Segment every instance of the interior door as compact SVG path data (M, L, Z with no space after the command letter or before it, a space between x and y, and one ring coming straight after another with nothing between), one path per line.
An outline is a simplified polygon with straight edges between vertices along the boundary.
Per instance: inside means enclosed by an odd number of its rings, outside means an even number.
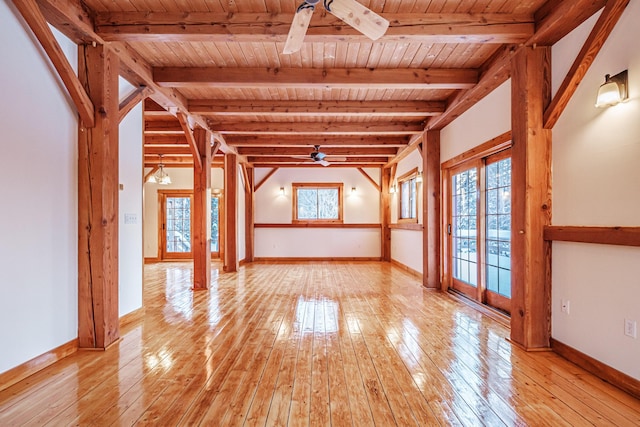
M179 259L192 258L191 231L191 217L192 195L186 192L164 192L159 194L161 197L161 209L160 252L163 259Z

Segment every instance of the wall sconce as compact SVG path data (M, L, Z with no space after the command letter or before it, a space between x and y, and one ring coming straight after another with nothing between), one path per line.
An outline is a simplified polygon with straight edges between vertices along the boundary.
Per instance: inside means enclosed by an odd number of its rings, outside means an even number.
M605 77L605 82L599 87L595 107L602 108L612 106L624 101L628 100L628 70L625 70L616 75L610 76L608 73Z
M355 186L351 187L351 194L355 194L357 190Z
M284 187L280 187L279 190L279 194L282 196L286 195L285 194L285 189Z
M391 194L393 194L397 192L397 188L395 184L394 183L391 187L390 185L389 192Z
M422 171L418 171L416 177L416 181L417 183L421 183L423 180L423 175Z

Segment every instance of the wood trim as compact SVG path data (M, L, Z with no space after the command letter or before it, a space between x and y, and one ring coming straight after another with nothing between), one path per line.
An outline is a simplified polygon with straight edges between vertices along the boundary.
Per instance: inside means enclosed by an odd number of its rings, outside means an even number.
M373 185L376 190L380 192L381 190L381 186L376 182L371 177L364 169L359 167L357 170Z
M423 224L416 223L410 222L400 222L393 224L389 224L388 228L394 230L392 229L405 230L418 231L422 231L425 229L424 228Z
M119 321L120 323L120 328L142 320L144 317L146 310L144 306L143 306L135 310L120 317Z
M324 222L313 222L307 223L303 222L301 223L255 223L253 228L333 228L356 229L369 229L373 228L378 229L382 229L381 224L369 223L346 223Z
M76 338L26 362L0 374L0 391L2 391L47 367L78 351L78 339Z
M452 158L440 164L442 169L448 169L473 159L483 158L508 148L512 145L512 131L508 131L459 155Z
M615 0L607 2L602 12L557 92L548 108L544 112L544 129L552 129L555 125L590 67L624 11L630 0Z
M255 185L254 193L255 192L257 192L260 187L274 174L278 171L279 168L278 167L274 167L271 171L269 171L261 181Z
M391 264L400 269L408 273L417 279L422 282L423 278L423 274L416 270L392 258L390 261Z
M556 353L583 369L639 399L640 399L640 381L601 362L583 353L576 349L553 338L550 338L551 349Z
M257 257L253 259L256 262L297 262L320 261L366 261L364 262L373 261L381 261L381 257Z
M56 70L68 92L80 116L83 125L89 128L93 128L95 124L94 110L95 112L94 104L54 36L43 14L35 0L13 0L14 4L38 40Z
M631 246L636 247L640 246L640 227L599 227L577 226L546 226L544 229L544 239L548 241L559 241L601 244L627 246Z
M144 264L151 264L160 262L160 258L158 257L145 257L144 260Z
M391 257L391 232L389 228L389 225L391 221L391 210L390 206L391 196L389 192L390 189L392 172L395 168L395 164L392 168L381 168L380 212L381 228L381 259L384 261L390 261Z

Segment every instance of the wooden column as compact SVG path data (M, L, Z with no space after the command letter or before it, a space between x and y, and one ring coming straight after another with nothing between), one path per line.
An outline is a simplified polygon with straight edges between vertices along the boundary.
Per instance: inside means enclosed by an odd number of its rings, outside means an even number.
M248 167L246 176L247 178L247 184L245 188L245 262L253 262L254 256L254 188L255 182L254 167Z
M238 159L236 154L230 153L225 154L225 162L224 166L225 170L224 198L225 206L224 221L225 219L225 236L224 243L225 247L224 254L224 271L230 272L234 272L238 270L237 235L237 207Z
M381 168L381 175L380 214L381 222L381 257L382 261L391 262L391 231L389 227L391 219L390 198L389 189L390 191L391 169L389 168Z
M198 127L193 132L200 162L194 161L194 204L193 208L192 233L194 268L193 285L195 290L208 288L211 277L211 230L210 226L211 220L211 158L210 135L205 129Z
M111 50L102 45L80 45L78 49L79 78L95 107L94 127L88 128L81 121L78 134L78 323L79 348L104 349L119 338L118 283L118 200L119 196L118 181L118 136L119 114L118 81L119 59Z
M422 184L423 194L423 285L428 288L439 289L441 285L440 274L440 225L441 221L440 214L441 185L440 178L440 130L436 131L428 131L423 134L423 149L422 153L423 163L423 180Z
M550 243L543 239L544 226L551 223L551 131L543 128L543 113L550 102L550 47L526 48L519 49L512 60L512 234L511 258L512 262L512 280L511 340L526 349L531 350L548 348L550 343Z

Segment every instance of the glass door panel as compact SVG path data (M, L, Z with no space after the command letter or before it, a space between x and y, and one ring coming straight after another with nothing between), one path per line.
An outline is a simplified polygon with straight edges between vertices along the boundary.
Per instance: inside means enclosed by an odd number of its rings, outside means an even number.
M211 252L213 256L218 257L220 251L219 242L220 238L219 227L219 218L220 214L219 209L220 204L219 202L221 198L214 196L211 199Z
M163 224L163 258L187 258L191 257L191 198L189 195L183 196L177 196L166 194L164 195Z
M478 284L477 217L478 213L478 169L474 167L463 171L452 176L451 199L451 227L452 267L453 287L476 298L473 288L477 288Z
M485 244L486 258L485 262L486 268L486 299L488 304L510 313L511 283L511 202L511 159L507 157L491 162L491 158L488 159L486 167L486 211Z

